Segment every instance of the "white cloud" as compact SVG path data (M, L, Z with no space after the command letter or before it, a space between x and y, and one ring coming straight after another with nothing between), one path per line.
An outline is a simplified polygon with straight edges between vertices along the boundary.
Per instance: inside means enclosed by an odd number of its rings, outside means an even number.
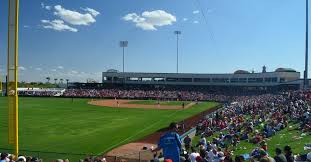
M89 13L95 17L101 13L99 12L94 9L90 8L89 9L88 7L84 9L83 7L83 10Z
M200 11L198 10L196 10L191 13L196 14L200 13Z
M42 71L42 68L35 68L35 70L40 71Z
M63 8L61 5L57 5L53 7L55 10L54 15L58 16L63 20L68 23L74 25L89 25L96 22L95 17L93 14L97 15L100 13L94 10L90 9L88 9L93 11L91 15L90 11L89 11L86 13L85 14Z
M198 24L200 22L198 21L193 21L194 24Z
M64 67L63 66L59 66L56 68L60 69L64 69Z
M51 69L52 72L56 72L58 70L54 69Z
M47 29L52 29L58 31L65 31L78 32L78 29L71 27L63 23L65 22L61 20L57 20L57 19L52 21L48 20L41 20L42 24L43 22L43 27Z
M52 7L50 6L45 6L46 11L47 10L51 10Z
M19 66L18 69L22 71L24 71L28 69L22 66Z
M71 73L74 74L78 74L78 71L72 70Z
M183 21L187 21L189 19L187 18L183 18Z
M136 26L144 30L157 30L156 26L157 27L165 26L168 25L172 25L175 21L176 23L176 17L173 15L162 10L156 10L154 11L145 11L140 15L139 15L135 13L130 13L124 16L122 19L126 21L130 21L134 23L135 23Z
M41 8L48 10L52 10L50 9L53 7L46 5L42 2L41 4Z
M26 25L22 26L25 28L30 28L30 26Z

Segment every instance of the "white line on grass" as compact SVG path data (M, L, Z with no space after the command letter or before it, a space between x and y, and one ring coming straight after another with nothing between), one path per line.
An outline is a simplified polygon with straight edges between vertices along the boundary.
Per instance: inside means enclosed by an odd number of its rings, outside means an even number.
M163 120L168 118L171 117L180 111L183 111L181 110L183 109L179 110L175 112L174 112L167 117L167 118L163 118L163 119L156 122L145 128L141 130L129 137L128 137L120 142L111 146L102 152L97 155L103 155L101 154L105 153L116 146L117 146L125 142L141 133L146 130L152 127L160 122L164 121Z

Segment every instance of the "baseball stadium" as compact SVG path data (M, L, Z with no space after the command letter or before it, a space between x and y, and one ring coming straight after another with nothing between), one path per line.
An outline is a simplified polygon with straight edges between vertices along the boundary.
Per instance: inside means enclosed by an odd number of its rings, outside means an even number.
M183 13L190 5L186 2L180 2L181 8L175 6L176 1L163 4L159 2L143 2L140 7L149 8L151 4L169 10L171 5L177 10L171 13L163 10L144 11L141 15L134 12L130 2L124 1L126 7L116 8L121 2L79 2L75 5L66 1L61 3L41 0L28 3L23 0L6 0L2 8L8 18L6 32L0 30L0 44L5 42L5 47L0 45L1 52L6 51L0 61L0 162L40 162L44 161L61 162L77 161L86 162L266 162L311 162L311 81L308 77L308 0L301 5L306 7L306 24L304 71L300 73L301 67L294 64L272 64L281 60L263 61L271 64L272 70L268 70L268 65L258 65L260 59L252 61L260 70L235 69L231 71L223 70L221 65L218 72L191 70L194 64L188 56L190 73L184 67L179 65L181 57L188 57L180 54L180 44L183 40L181 30L169 30L180 21L194 25L199 25L198 14L202 14L200 18L208 24L206 16L217 11L209 8L205 11L206 3L200 0L192 0L196 10L190 12L191 18L176 19L174 14ZM139 59L129 59L139 70L128 70L125 59L125 50L129 46L128 41L118 41L118 45L122 50L122 65L116 68L112 55L107 62L100 60L106 57L92 56L93 46L84 46L77 34L88 33L83 36L89 42L97 43L98 36L103 33L93 31L103 20L100 16L107 16L112 23L119 19L119 12L129 13L120 19L126 23L135 23L126 36L134 42L141 37L130 35L134 33L159 32L168 30L176 36L176 63L169 63L176 67L176 72L162 70L152 72ZM71 69L66 71L68 65L94 70L97 61L106 63L100 72L88 74ZM74 38L77 44L67 47L95 59L88 63L88 58L78 55L66 56L67 45ZM62 54L49 57L43 55L41 61L30 54L40 49L47 52ZM209 2L208 4L217 8L219 12L228 5L218 2ZM165 69L171 66L164 66L166 56L161 55L160 61L154 64ZM40 25L30 25L39 16L49 17L40 21ZM106 44L95 46L100 50L111 50ZM165 41L156 34L150 37L158 42ZM111 11L103 6L110 5L118 11ZM248 67L250 63L242 58L238 60L242 62ZM29 18L24 15L28 11L41 14L31 14ZM233 56L230 66L236 67L234 58L239 56ZM138 44L134 52L145 48ZM31 36L40 40L35 45ZM52 64L54 59L61 60L56 65ZM118 25L114 24L111 28L120 30ZM290 6L290 2L284 2L283 7ZM57 50L51 48L60 42ZM55 34L62 38L54 41ZM101 7L106 9L108 13L102 13ZM44 37L44 32L49 32L49 36ZM84 48L91 52L86 55ZM39 10L32 9L36 4ZM269 3L255 2L260 5ZM216 41L212 33L211 40ZM191 28L192 33L196 33L195 29ZM112 35L119 35L116 30ZM151 66L153 61L146 63ZM66 62L67 66L60 66ZM41 43L47 40L47 44ZM168 50L165 46L162 50ZM57 17L53 20L47 19ZM204 69L205 65L199 67ZM21 66L20 62L26 66Z

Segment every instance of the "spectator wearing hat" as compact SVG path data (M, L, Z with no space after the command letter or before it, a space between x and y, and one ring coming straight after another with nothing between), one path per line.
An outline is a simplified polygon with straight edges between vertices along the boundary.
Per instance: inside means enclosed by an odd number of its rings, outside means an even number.
M280 148L276 148L275 152L276 154L276 156L274 158L276 162L287 162L287 160L284 154L283 154L281 149Z
M17 161L20 162L26 162L26 158L23 156L19 156Z

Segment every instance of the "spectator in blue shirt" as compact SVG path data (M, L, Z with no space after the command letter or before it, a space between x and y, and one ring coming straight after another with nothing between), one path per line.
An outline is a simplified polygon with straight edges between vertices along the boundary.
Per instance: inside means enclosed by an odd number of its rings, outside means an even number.
M171 123L169 128L170 130L161 137L159 142L158 144L158 148L157 148L153 151L158 151L162 149L163 151L164 159L170 159L174 162L180 162L180 158L181 144L180 138L177 132L176 132L178 127L176 123Z

